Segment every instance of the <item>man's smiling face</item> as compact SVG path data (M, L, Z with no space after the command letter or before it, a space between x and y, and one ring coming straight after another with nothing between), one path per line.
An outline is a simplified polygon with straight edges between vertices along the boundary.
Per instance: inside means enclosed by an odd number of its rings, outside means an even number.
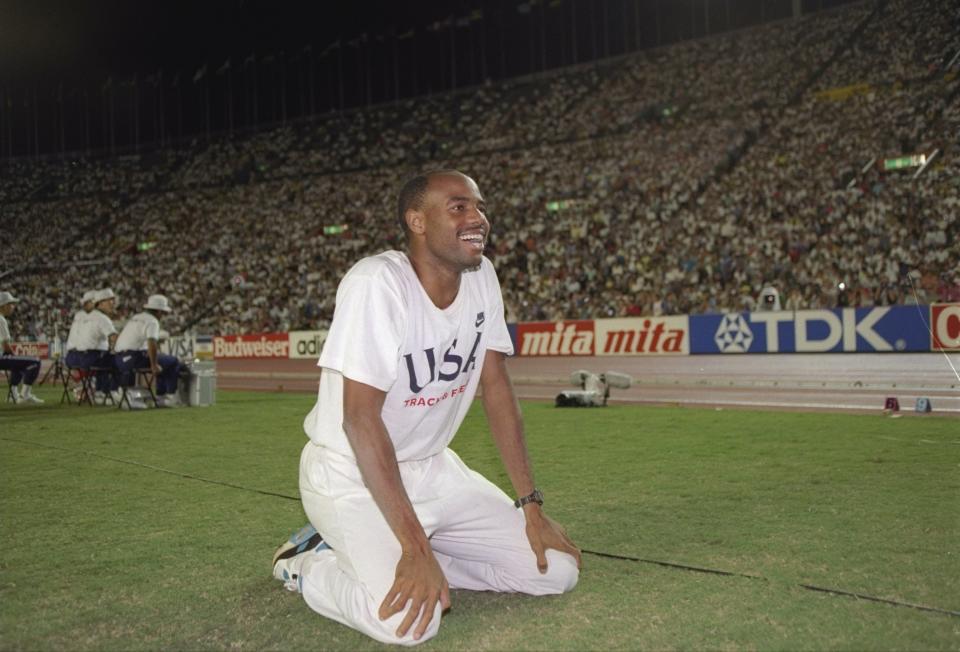
M480 265L490 225L485 215L485 204L477 185L471 178L457 174L451 173L431 176L423 202L424 230L426 249L436 262L458 271L474 268Z

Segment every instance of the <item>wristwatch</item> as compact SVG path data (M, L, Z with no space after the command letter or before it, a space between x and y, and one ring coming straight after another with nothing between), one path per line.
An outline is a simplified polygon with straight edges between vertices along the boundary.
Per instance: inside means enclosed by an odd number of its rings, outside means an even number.
M529 503L535 502L542 506L544 501L542 492L539 489L535 488L531 494L517 499L514 504L516 508L520 508Z

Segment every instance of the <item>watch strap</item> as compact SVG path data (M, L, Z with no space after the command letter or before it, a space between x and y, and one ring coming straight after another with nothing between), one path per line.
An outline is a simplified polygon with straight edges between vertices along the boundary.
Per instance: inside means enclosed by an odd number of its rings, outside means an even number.
M514 503L516 508L520 508L527 504L535 502L541 506L543 503L543 495L541 491L535 488L529 495L518 498Z

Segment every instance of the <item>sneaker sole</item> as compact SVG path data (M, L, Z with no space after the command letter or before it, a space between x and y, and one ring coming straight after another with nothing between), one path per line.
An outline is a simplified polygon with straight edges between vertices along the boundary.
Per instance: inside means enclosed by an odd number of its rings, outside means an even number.
M323 543L322 537L311 524L308 524L296 532L285 542L278 548L273 557L272 563L272 567L275 567L278 561L290 558L302 552L316 548Z

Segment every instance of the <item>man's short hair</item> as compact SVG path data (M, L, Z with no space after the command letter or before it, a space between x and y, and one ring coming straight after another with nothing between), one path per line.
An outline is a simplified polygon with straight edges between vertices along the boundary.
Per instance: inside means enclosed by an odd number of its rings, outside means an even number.
M398 219L401 230L405 235L408 231L408 227L405 219L405 215L408 210L419 210L422 206L423 200L428 186L431 173L424 173L409 180L405 183L399 194L398 201Z
M398 221L404 234L408 233L408 227L404 216L408 210L418 210L422 208L424 198L431 178L440 175L451 175L466 176L460 171L453 169L438 169L426 172L412 178L406 182L399 193L398 202Z

